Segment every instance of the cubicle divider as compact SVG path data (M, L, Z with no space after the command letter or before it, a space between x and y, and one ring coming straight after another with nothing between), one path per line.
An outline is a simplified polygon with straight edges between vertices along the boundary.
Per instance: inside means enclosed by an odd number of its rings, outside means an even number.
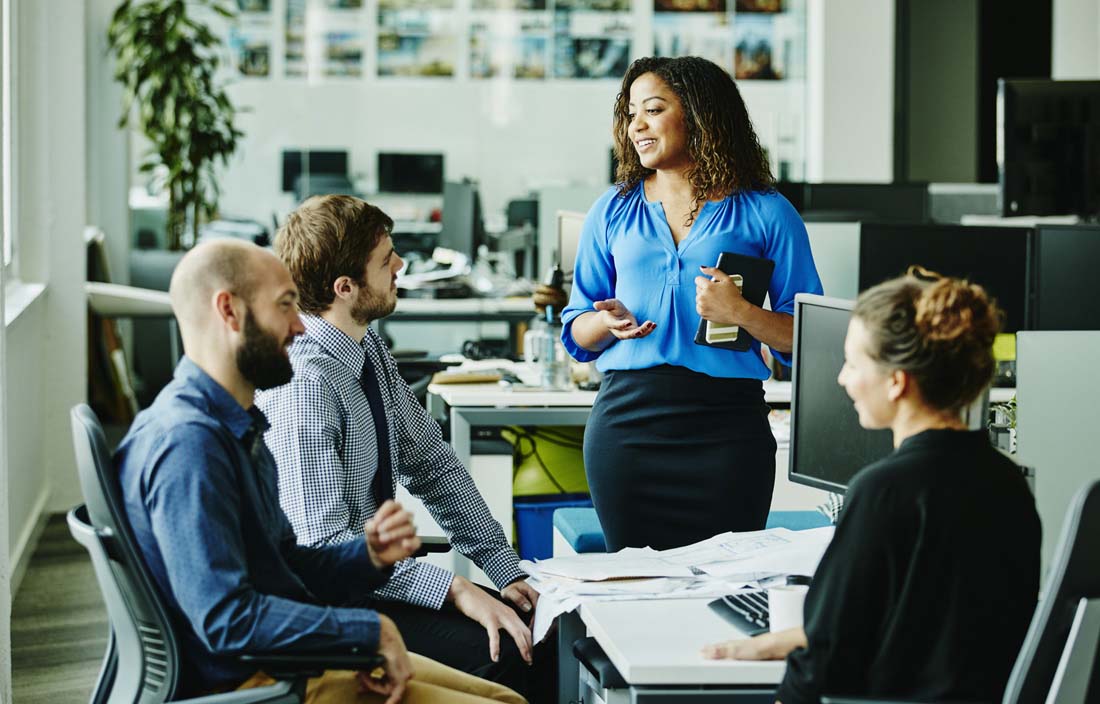
M1100 331L1034 331L1017 333L1017 408L1016 412L1017 460L1034 472L1035 497L1043 528L1042 563L1045 572L1055 549L1060 527L1075 492L1087 482L1100 478L1100 463L1095 442L1100 396L1100 377L1097 373L1097 362L1100 358ZM983 510L997 510L994 505Z

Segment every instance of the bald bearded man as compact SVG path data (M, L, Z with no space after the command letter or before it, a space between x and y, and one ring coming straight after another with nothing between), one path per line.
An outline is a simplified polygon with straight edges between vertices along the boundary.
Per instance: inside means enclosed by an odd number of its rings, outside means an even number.
M523 702L513 691L408 654L393 621L373 610L338 606L361 597L387 580L394 563L411 555L419 545L409 513L390 500L364 527L365 540L318 548L301 547L278 503L276 466L262 439L268 423L253 402L255 391L289 382L293 373L285 348L304 330L297 311L297 290L287 270L274 255L252 244L221 239L197 246L181 260L170 282L170 297L186 350L173 379L149 409L140 413L115 455L128 516L142 552L184 644L178 697L271 683L271 679L236 661L239 654L352 650L376 652L385 657L384 673L329 672L309 683L305 702Z

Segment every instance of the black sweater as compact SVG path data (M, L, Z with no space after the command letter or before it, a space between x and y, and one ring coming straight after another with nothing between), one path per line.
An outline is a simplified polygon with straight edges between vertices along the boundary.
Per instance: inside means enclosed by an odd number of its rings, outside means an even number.
M1039 588L1040 524L1033 499L1017 466L990 446L987 433L932 429L908 438L893 454L860 472L850 486L834 537L819 566L805 604L805 628L809 647L793 651L776 698L785 704L813 703L824 695L887 697L928 701L959 700L999 701L1033 613Z

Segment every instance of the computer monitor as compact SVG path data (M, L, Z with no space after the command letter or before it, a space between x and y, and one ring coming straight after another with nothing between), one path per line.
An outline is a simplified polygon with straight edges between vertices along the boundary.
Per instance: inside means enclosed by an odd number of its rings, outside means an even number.
M890 454L893 449L892 433L888 430L868 430L861 427L853 403L836 379L844 363L844 343L854 301L799 293L795 302L789 464L788 476L790 481L842 494L853 477L860 469Z
M999 175L1001 214L1006 216L1078 215L1095 218L1100 212L1100 81L1014 80L1000 79L998 83L997 110L997 156Z
M483 224L477 185L471 181L453 182L447 181L443 187L443 204L441 229L438 241L439 246L454 250L468 256L473 261L476 257L478 246L484 242Z
M299 184L299 177L304 174L334 176L346 178L348 174L348 152L343 150L315 150L290 149L282 151L282 176L281 183L283 192L294 192Z
M1097 265L1100 261L1100 225L1078 226L1043 226L1036 228L1034 271L1035 291L1034 304L1034 330L1100 330L1100 305L1096 300L1096 287Z
M805 183L801 212L806 221L854 220L921 223L929 220L929 207L928 184L924 182L902 183Z
M577 251L586 214L582 212L572 211L559 211L556 216L557 222L557 249L559 266L568 280L572 277Z
M861 223L859 262L859 291L864 290L885 280L904 274L911 265L918 265L944 275L965 278L984 287L996 300L1005 313L1004 332L1014 333L1029 328L1031 317L1029 296L1030 286L1029 264L1032 230L1018 227Z
M438 153L425 153L423 154L378 152L378 191L385 193L413 193L438 194L443 191L444 180L443 155Z

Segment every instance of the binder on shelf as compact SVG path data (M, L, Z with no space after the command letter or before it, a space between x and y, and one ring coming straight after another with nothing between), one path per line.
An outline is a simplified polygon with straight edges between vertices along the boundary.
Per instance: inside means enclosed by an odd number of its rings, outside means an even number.
M775 264L773 260L729 252L721 252L716 267L730 276L738 283L742 294L747 301L757 306L762 306L768 290ZM741 327L711 323L701 318L694 341L697 344L738 351L748 350L754 337Z

